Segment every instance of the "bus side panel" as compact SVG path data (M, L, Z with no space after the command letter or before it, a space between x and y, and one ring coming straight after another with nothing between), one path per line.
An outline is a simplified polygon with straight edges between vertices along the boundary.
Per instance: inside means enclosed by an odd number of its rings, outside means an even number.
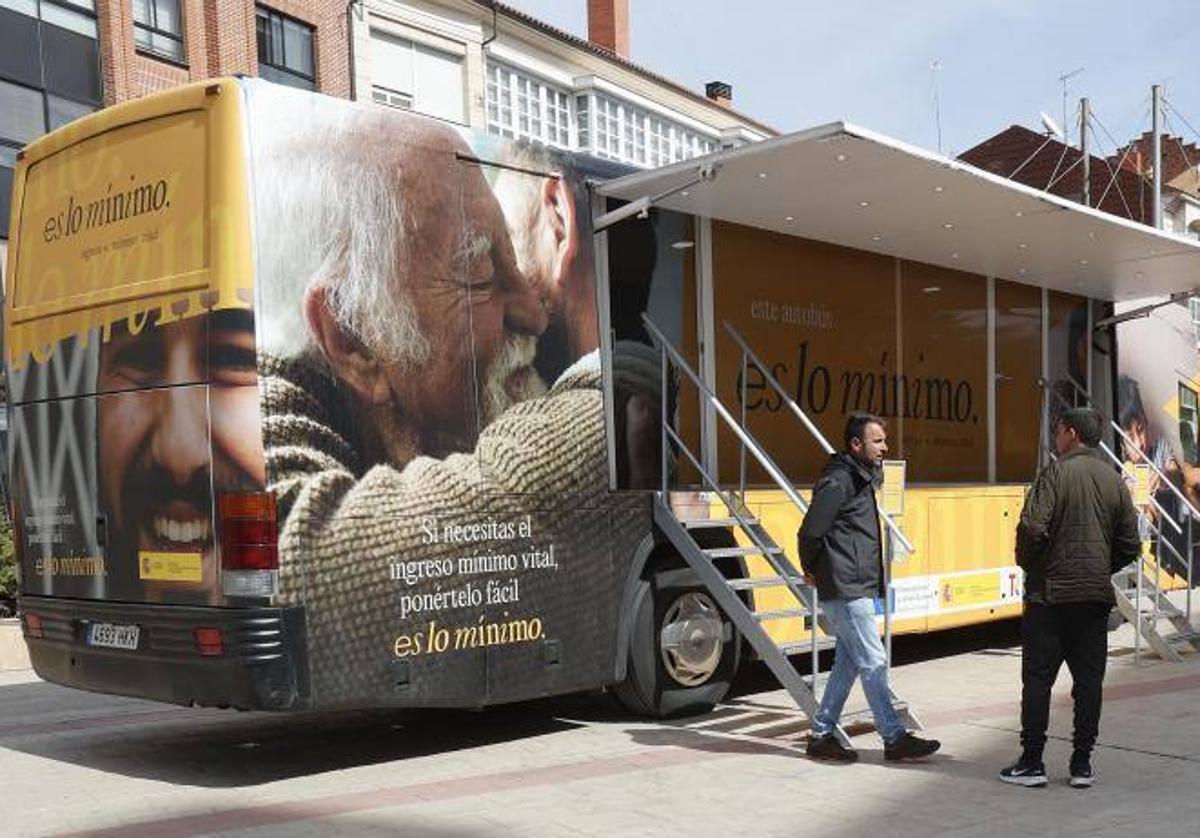
M929 494L926 501L928 526L928 573L936 593L929 607L928 626L931 631L1021 615L1023 591L1023 573L1015 564L1015 531L1024 499L1024 489L1020 485L952 490Z
M314 706L475 706L604 685L615 670L619 594L637 543L651 529L647 499L609 494L587 188L567 159L516 149L416 116L246 81L254 216L257 341L267 482L279 500L280 603L305 608ZM568 322L563 276L588 313ZM559 259L539 262L536 243L559 243ZM532 226L545 206L553 206L560 227ZM380 277L367 288L369 304L345 302Z
M631 556L646 529L645 504L639 498L626 496L621 508L578 508L564 515L564 509L527 509L532 526L544 534L530 556L532 565L507 583L512 594L519 594L521 610L534 615L546 640L540 644L519 642L531 630L527 623L505 617L514 610L500 603L488 610L499 625L495 639L510 642L487 645L487 684L490 701L512 701L592 688L610 679L614 663L613 627ZM505 583L498 579L488 582L499 593L503 592Z
M897 634L926 632L1019 616L1023 591L1023 574L1015 564L1015 529L1024 498L1024 487L1012 485L944 488L919 487L905 490L904 514L895 519L916 549L910 556L897 549L889 598L893 618L892 631ZM797 567L796 534L803 516L776 490L752 490L746 503ZM794 599L783 589L756 590L754 600L757 611L771 611L794 607ZM769 623L771 635L780 643L808 640L808 630L799 620L788 620ZM766 562L752 557L746 562L752 576L774 575ZM711 515L720 516L719 501L713 500ZM877 601L876 610L882 624L883 601ZM744 546L750 544L739 532L737 539Z

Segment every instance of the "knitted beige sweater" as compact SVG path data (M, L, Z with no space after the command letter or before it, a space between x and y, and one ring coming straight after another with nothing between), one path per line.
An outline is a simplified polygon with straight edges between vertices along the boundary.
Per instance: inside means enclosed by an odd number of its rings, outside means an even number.
M609 492L599 362L595 352L568 369L545 395L514 406L481 433L475 451L438 460L422 456L401 467L361 463L355 415L343 391L316 363L260 359L263 434L269 487L277 494L280 515L281 601L305 607L314 705L472 705L597 686L612 678L616 641L616 614L632 554L651 526L646 495ZM543 551L553 545L555 567L511 572L434 574L418 580L401 578L425 560L446 560L457 569L463 557ZM428 635L494 622L538 619L543 633L537 641L431 649ZM490 604L417 607L420 596L507 585L518 579L519 599ZM476 537L445 540L446 527L475 526ZM430 529L440 537L430 544Z

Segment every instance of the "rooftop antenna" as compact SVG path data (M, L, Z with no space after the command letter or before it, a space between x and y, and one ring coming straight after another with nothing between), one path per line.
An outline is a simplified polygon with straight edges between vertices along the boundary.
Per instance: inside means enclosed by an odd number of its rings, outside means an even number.
M1065 137L1062 130L1049 114L1044 111L1040 111L1040 117L1041 123L1046 131L1061 142L1065 142Z
M1062 124L1069 132L1069 125L1067 113L1068 91L1068 81L1085 71L1085 67L1079 67L1058 77L1063 89L1062 96ZM1068 144L1069 136L1064 133L1063 138L1064 144Z
M933 91L933 100L935 115L935 120L937 135L937 150L940 155L942 152L942 134L940 118L940 108L938 82L938 74L942 68L940 60L935 58L931 61L930 67Z

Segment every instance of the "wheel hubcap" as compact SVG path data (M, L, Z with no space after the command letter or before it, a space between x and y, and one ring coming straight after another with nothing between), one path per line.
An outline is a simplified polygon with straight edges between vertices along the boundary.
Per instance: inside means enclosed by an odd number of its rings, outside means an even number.
M678 597L664 615L660 636L660 650L665 669L681 685L691 687L703 684L714 674L720 661L722 649L722 621L720 613L712 599L702 592L691 592Z

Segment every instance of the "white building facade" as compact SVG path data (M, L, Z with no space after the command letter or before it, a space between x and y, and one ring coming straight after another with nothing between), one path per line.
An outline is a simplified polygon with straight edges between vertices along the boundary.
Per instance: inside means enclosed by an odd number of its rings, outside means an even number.
M508 138L522 138L648 169L776 135L774 130L729 108L727 99L706 97L634 64L611 48L565 33L506 6L481 0L367 0L352 13L354 98L418 112ZM591 1L589 11L592 15L626 11L628 0ZM728 85L710 85L716 92L728 95Z

